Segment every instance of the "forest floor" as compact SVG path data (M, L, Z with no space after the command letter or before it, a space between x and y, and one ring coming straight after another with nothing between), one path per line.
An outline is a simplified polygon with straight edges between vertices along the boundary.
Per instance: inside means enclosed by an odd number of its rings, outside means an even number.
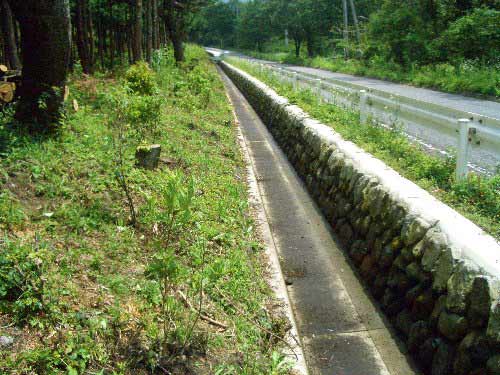
M15 130L10 111L2 113L0 128L0 373L19 374L87 373L92 374L286 374L290 368L282 354L282 341L289 326L267 284L264 256L248 203L245 166L238 144L231 108L216 70L202 49L190 46L187 51L187 63L177 68L169 52L155 55L154 72L139 67L128 73L87 76L76 74L71 79L67 113L58 135L34 138ZM139 143L157 143L163 147L159 168L152 172L134 167L134 152ZM149 84L151 93L139 92L137 82Z
M292 103L296 104L313 117L330 126L344 138L353 142L397 171L403 176L414 182L442 201L447 204L472 221L500 241L500 173L490 177L484 177L470 174L466 182L456 182L454 176L455 157L443 158L428 154L420 145L411 142L402 131L396 128L390 130L377 126L359 126L359 114L333 104L318 101L316 93L308 89L303 89L296 91L290 83L284 83L267 72L261 72L258 67L242 59L231 57L227 61L263 81Z

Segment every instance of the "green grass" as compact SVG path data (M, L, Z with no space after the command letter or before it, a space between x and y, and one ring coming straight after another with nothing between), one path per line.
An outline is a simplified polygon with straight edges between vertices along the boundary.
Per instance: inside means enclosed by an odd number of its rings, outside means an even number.
M489 178L469 174L468 181L457 183L454 179L455 159L451 158L445 159L427 154L419 145L411 143L397 128L390 130L375 126L360 126L358 114L344 109L331 104L319 103L316 94L308 90L294 91L290 84L282 83L267 72L260 73L259 69L253 65L241 59L229 58L229 62L257 77L272 87L280 94L299 106L313 117L330 126L346 139L352 141L365 150L386 163L405 177L413 181L436 197L452 207L488 232L500 241L500 174Z
M446 92L488 97L494 99L500 99L500 70L498 66L485 67L467 61L454 65L447 63L436 64L421 66L416 65L406 69L399 65L377 57L367 61L352 59L346 60L339 56L332 58L319 56L312 58L305 56L296 57L294 52L268 52L242 51L246 54L258 58L290 64L310 67L360 76L364 76L408 84L416 86L434 89Z
M187 50L187 63L180 67L175 66L170 51L156 55L154 73L142 66L127 74L127 81L118 73L72 78L66 118L57 137L35 138L16 130L9 111L2 113L0 136L0 335L13 336L14 345L0 349L0 373L19 374L146 374L150 373L197 374L285 374L289 367L280 352L288 323L281 313L272 308L276 304L266 282L262 248L256 234L248 205L244 164L237 141L231 108L218 75L201 48L190 46ZM138 143L161 143L163 158L157 171L134 168L134 152ZM137 214L137 222L134 226L122 183L126 183ZM75 98L80 108L77 113L69 106ZM203 316L219 321L225 328L212 324Z

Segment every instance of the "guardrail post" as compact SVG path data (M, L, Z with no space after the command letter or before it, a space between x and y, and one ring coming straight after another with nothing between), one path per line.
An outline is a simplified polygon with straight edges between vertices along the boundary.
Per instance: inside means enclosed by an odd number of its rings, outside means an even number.
M322 101L322 80L318 78L318 79L314 80L316 81L316 93L318 97L318 103L321 103Z
M360 90L360 100L359 104L360 118L360 123L363 125L367 124L368 120L368 94L366 90Z
M458 131L459 135L457 152L456 175L456 181L463 181L467 177L468 167L468 163L470 151L469 133L470 121L469 119L458 119Z
M390 119L392 122L390 125L396 126L398 123L399 118L401 109L401 107L399 103L394 97L392 94L391 94L389 98L390 101L394 103L395 103L395 107L394 111L392 111L390 115Z
M297 72L293 72L293 87L295 91L298 91L299 87L299 83L298 74Z
M337 102L336 97L335 90L333 89L330 91L331 97L330 103L334 104L335 106Z

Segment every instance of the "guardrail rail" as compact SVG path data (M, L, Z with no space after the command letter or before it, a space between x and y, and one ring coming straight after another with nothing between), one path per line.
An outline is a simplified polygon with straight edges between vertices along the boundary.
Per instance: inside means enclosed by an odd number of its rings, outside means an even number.
M444 138L445 148L452 147L456 148L457 152L456 179L461 180L465 179L470 168L484 174L493 174L500 163L500 119L494 118L471 112L463 111L408 97L358 85L333 78L318 78L312 74L300 73L272 65L261 63L253 59L237 56L240 58L258 66L261 72L268 72L278 79L291 83L296 91L303 86L307 86L318 93L318 100L322 100L349 108L360 112L360 123L365 124L370 121L391 126L397 125L402 127L407 135L432 149L427 142L438 134ZM471 161L471 154L473 150L481 153L480 157L485 158L485 164L478 163L478 159ZM226 53L222 52L216 59L223 59ZM430 132L427 137L421 137L424 131ZM447 154L446 150L440 149L440 154Z

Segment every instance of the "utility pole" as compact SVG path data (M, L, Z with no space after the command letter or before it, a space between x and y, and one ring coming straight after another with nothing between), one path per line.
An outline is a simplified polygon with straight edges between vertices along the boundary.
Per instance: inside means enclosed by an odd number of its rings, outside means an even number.
M350 2L352 14L353 19L355 27L357 40L358 44L360 43L360 31L358 21L357 14L354 2L354 0L349 0Z
M348 48L349 43L348 26L348 13L347 0L343 0L343 5L344 25L344 40L345 44L344 49L344 55L346 59L349 57Z

